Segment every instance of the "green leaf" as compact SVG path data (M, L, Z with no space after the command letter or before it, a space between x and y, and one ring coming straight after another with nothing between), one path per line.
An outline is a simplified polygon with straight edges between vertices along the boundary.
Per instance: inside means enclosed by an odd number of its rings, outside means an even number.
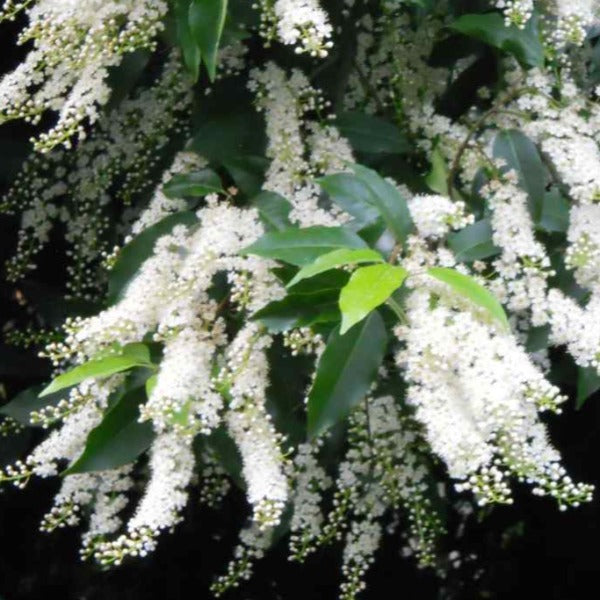
M493 145L493 156L497 158L503 158L506 162L509 169L513 169L518 175L520 187L528 193L530 213L535 222L539 221L544 201L545 190L546 172L537 148L533 142L518 130L506 130L498 133L495 138Z
M48 395L43 398L38 397L43 388L40 384L19 392L10 402L0 407L0 414L7 416L24 425L31 426L30 417L31 413L39 411L44 408L50 406L55 406L66 396L66 392L63 391Z
M536 352L549 347L549 340L550 328L547 324L543 326L531 327L528 332L525 346L527 351L528 352Z
M152 375L146 380L145 384L145 388L146 394L148 398L150 397L156 385L158 378L159 377L155 374L153 375Z
M332 201L342 207L344 211L354 217L356 229L360 229L375 222L379 217L379 211L373 204L371 189L360 179L355 175L348 173L337 173L317 179L317 182L330 197Z
M413 224L407 204L406 200L395 186L380 176L374 171L364 166L354 164L352 168L357 176L371 191L371 199L372 203L378 210L385 221L387 226L394 235L397 242L403 242L411 232L413 228Z
M455 291L475 304L484 309L496 320L502 325L505 330L509 331L510 328L507 317L499 301L490 292L471 277L463 274L453 269L440 267L433 267L428 269L427 273L431 276L447 284Z
M576 409L580 410L588 398L600 389L600 376L595 367L588 367L586 368L578 367Z
M264 119L261 113L242 106L235 111L224 114L201 114L202 119L199 125L194 131L194 135L188 147L211 162L225 162L229 157L249 154L258 155L264 151Z
M393 292L401 286L408 274L404 268L385 263L359 268L353 273L348 283L341 291L339 299L339 304L342 315L342 322L340 332L343 335L354 325L360 321L372 311L387 300Z
M283 299L272 302L255 313L251 318L259 320L273 333L285 331L297 327L309 326L318 323L339 321L340 317L338 305L338 290L325 290L307 294L290 294Z
M369 262L383 262L383 257L377 252L369 248L361 249L349 249L343 248L320 256L312 263L303 267L287 285L286 287L290 287L296 284L301 280L312 277L318 274L335 268L339 266Z
M269 231L282 231L292 227L292 224L289 219L289 215L292 209L290 202L280 195L276 193L268 191L263 191L251 200L251 204L258 209L262 221Z
M192 225L198 222L197 216L192 212L184 212L171 215L146 229L121 249L116 263L110 271L108 277L108 303L112 304L117 301L129 282L137 273L144 261L152 255L156 241L161 237L168 234L177 225Z
M190 74L194 82L198 80L201 57L201 53L200 48L192 35L190 28L189 20L190 0L175 0L176 37L181 51L185 67Z
M199 47L205 65L211 81L214 81L216 73L217 56L219 44L223 29L227 12L227 0L192 0L189 9L189 23L191 32Z
M489 219L483 219L467 226L459 231L448 235L447 239L447 243L449 247L454 253L457 260L463 262L468 262L485 259L496 255L500 253L501 249L494 245L492 237L492 229Z
M151 366L149 350L142 344L135 343L124 347L122 351L119 355L111 355L97 359L93 359L75 367L67 372L62 374L57 377L40 393L40 398L68 387L71 387L89 378L105 378L116 373L128 370L136 366ZM145 351L141 349L144 347Z
M246 487L242 472L242 460L237 445L229 435L224 427L219 427L211 432L206 438L207 445L211 448L223 469L232 479L240 489L244 490Z
M536 15L531 17L524 29L520 29L514 25L506 26L502 15L496 12L481 14L464 14L451 24L450 28L513 55L525 67L542 67L544 63L544 50L539 37Z
M553 188L549 191L544 193L543 202L541 210L541 216L538 223L538 228L544 231L551 233L555 232L564 233L568 230L569 225L570 203L560 192L557 188Z
M301 229L292 228L266 234L253 244L242 250L241 254L255 254L267 258L275 259L301 266L311 263L319 256L335 249L344 248L363 248L367 245L358 235L342 227L333 227L315 226Z
M100 424L89 433L83 453L62 475L114 469L129 464L149 448L155 436L150 422L139 423L139 406L147 399L143 386L125 393L114 406L107 411Z
M425 182L430 189L444 196L449 196L448 183L448 176L449 172L445 160L437 147L432 151L431 164L431 170L425 178Z
M198 171L182 174L175 174L163 187L163 191L167 197L172 198L197 197L201 197L211 193L223 193L221 181L218 175L211 169L206 168Z
M264 181L264 175L269 163L268 160L261 156L240 156L227 158L223 160L223 165L231 175L236 185L246 196L250 197L254 196L260 192Z
M341 335L337 329L333 332L321 357L317 369L316 377L309 394L308 403L308 435L314 438L339 421L346 417L350 410L365 397L383 359L387 344L387 335L384 323L379 313L375 311L345 335Z
M357 112L345 112L336 117L335 124L342 135L348 139L355 151L373 154L406 154L410 148L407 138L397 126L379 117Z

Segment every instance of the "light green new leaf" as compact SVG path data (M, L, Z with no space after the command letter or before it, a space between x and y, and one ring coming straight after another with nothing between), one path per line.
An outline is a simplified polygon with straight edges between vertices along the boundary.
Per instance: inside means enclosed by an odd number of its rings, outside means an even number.
M189 23L191 32L199 47L211 81L213 81L216 74L217 54L227 12L227 0L192 0L189 10Z
M287 285L286 287L290 287L302 280L316 275L342 265L370 262L383 262L383 257L377 252L369 248L361 249L344 249L335 250L326 254L319 256L313 263L302 268Z
M65 471L63 475L113 469L129 464L150 447L155 435L150 422L139 423L139 406L146 400L146 396L143 385L124 394L113 407L108 410L100 424L92 430L88 436L84 450L80 457Z
M447 181L448 175L448 169L445 160L437 147L432 151L431 164L431 170L425 178L425 182L430 189L442 195L447 196L449 194Z
M341 291L339 299L339 304L342 315L342 322L340 331L342 335L376 308L385 302L395 290L401 286L408 274L404 268L384 263L360 268L354 272L348 283Z
M119 355L112 355L97 359L93 359L75 367L69 371L58 376L40 393L40 397L46 396L62 389L76 385L89 378L105 378L116 373L125 371L137 366L151 366L149 350L143 344L135 343L124 347L122 351Z
M312 439L347 416L351 408L363 400L371 385L384 356L387 344L387 334L382 317L375 311L345 335L341 335L337 329L333 332L319 361L316 376L308 397L308 434Z
M242 250L240 254L253 254L267 258L281 260L299 266L303 266L312 262L319 256L338 248L367 248L366 243L355 233L342 227L333 227L315 226L301 229L294 228L268 233L251 245Z
M451 268L437 267L432 267L426 272L431 276L449 285L458 293L485 310L507 330L510 329L507 317L499 301L484 287L471 277L463 274Z
M151 395L156 385L158 377L155 373L147 379L145 383L145 389L147 397L150 398Z

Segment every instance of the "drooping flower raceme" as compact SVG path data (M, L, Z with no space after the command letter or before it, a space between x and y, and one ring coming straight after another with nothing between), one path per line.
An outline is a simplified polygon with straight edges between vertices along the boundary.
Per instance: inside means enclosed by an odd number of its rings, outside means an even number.
M42 133L34 143L37 149L47 151L60 144L70 147L72 137L76 134L81 138L85 137L85 122L95 122L99 115L98 109L108 101L110 89L106 83L108 68L120 64L123 54L137 49L154 47L156 34L163 28L162 20L167 10L167 2L160 0L119 0L106 2L102 0L38 0L34 2L8 3L0 13L0 19L13 18L18 9L26 11L29 23L21 33L19 43L33 42L33 47L19 66L0 80L0 122L21 117L36 124L46 110L58 112L58 122L46 133Z

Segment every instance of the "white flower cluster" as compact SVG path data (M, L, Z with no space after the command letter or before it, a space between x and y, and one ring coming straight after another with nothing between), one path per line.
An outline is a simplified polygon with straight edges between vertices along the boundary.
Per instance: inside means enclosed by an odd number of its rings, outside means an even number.
M535 238L534 227L528 204L528 196L517 184L517 177L513 170L503 174L502 180L493 178L482 190L492 211L491 220L494 244L502 249L502 254L493 264L498 277L491 285L499 299L508 306L512 313L520 315L529 310L528 321L533 326L543 326L548 320L546 300L547 286L547 278L554 273L550 267L550 261L544 248Z
M289 78L284 71L273 63L269 63L263 70L253 70L249 88L256 93L257 108L265 113L268 146L266 154L271 160L263 187L287 198L293 204L290 219L304 227L315 225L335 225L344 221L344 216L338 212L326 210L319 205L319 191L316 185L310 181L309 176L337 171L347 168L345 162L353 162L352 152L348 143L333 126L319 124L306 120L309 113L322 111L327 107L320 94L312 87L304 74L298 70L293 70ZM303 133L308 130L307 144L310 155L309 161L305 159L306 150Z
M408 200L409 209L416 228L421 237L437 240L445 236L450 230L461 229L474 221L474 216L465 214L465 204L461 201L453 202L449 199L440 195L416 195Z
M325 57L333 44L331 40L332 28L327 14L320 5L318 0L259 0L259 5L261 9L261 33L269 41L275 37L284 44L294 46L297 54L306 53L313 57Z
M298 446L294 461L294 488L291 500L294 509L290 525L290 558L301 562L311 550L320 533L323 526L324 518L323 512L320 506L323 498L323 493L329 489L333 483L318 460L318 452L322 445L322 440L318 439L313 443L305 443Z
M259 325L253 323L243 327L227 350L227 366L218 376L218 387L223 386L230 399L227 423L229 434L236 443L242 458L242 472L247 485L247 498L253 509L253 519L261 529L271 528L279 522L288 496L288 482L284 470L285 463L281 448L283 440L274 427L265 405L268 380L268 363L265 351L271 343L271 338L261 333Z
M155 189L153 196L147 205L132 225L130 233L125 239L125 244L146 229L171 214L183 211L188 207L184 199L167 197L163 191L163 187L173 176L191 171L199 170L207 165L206 161L198 155L190 152L179 152L175 157L172 164L164 173L160 183Z
M407 300L408 325L398 328L399 339L406 343L406 350L398 354L398 361L405 369L409 385L408 400L416 409L416 418L426 426L427 439L435 453L442 457L452 477L465 482L458 489L473 489L481 504L492 502L512 502L506 476L512 474L534 486L534 493L555 496L561 508L590 499L591 487L584 484L574 484L560 464L558 452L548 443L545 425L538 419L538 412L545 410L559 411L559 406L565 399L556 387L549 383L512 336L481 320L472 310L456 309L456 294L442 286L434 285L430 291L424 281L423 286L413 292ZM432 292L437 298L435 306L430 305Z
M151 475L144 494L135 514L128 523L126 533L111 541L97 541L94 546L94 556L103 564L120 564L126 556L145 556L156 548L156 538L161 531L172 529L181 519L181 512L187 503L188 495L187 488L193 475L194 455L191 446L193 441L173 433L166 433L158 436L153 443L150 452L150 465Z
M548 295L548 305L552 315L551 327L551 335L553 343L557 345L565 345L577 364L583 367L595 367L600 374L600 294L596 293L592 295L590 300L586 306L582 308L576 301L568 297L559 290L551 289Z
M55 221L65 225L69 254L67 286L72 297L97 300L103 282L100 255L107 250L106 234L109 223L107 209L116 183L117 197L126 204L130 204L132 196L145 191L159 152L169 141L169 136L181 131L189 109L191 97L178 56L170 56L154 85L123 101L117 108L100 118L90 136L70 152L59 149L43 155L35 153L26 161L20 173L0 203L0 211L8 214L21 213L21 226L18 233L16 254L7 263L8 280L17 281L35 268L35 257L48 243ZM159 206L165 206L159 197L137 228L149 225Z
M520 28L524 28L526 24L529 20L533 12L534 4L533 0L495 0L496 7L503 11L506 25L515 25Z
M10 465L0 472L0 481L11 481L18 487L24 487L32 475L43 477L48 477L57 475L59 471L59 464L65 461L71 461L77 458L83 451L89 432L100 423L110 395L122 382L122 377L117 375L102 381L84 380L78 387L78 394L87 401L77 406L73 411L66 414L60 427L52 431L29 455L24 461L17 461L14 466Z
M66 476L59 492L55 497L53 507L45 516L42 522L41 530L50 532L57 528L76 525L80 522L82 509L87 506L93 505L89 528L83 536L82 557L89 555L98 541L118 530L122 522L118 514L127 506L127 497L125 493L131 488L133 481L130 476L132 464L115 470L90 473L75 474Z
M8 3L0 13L0 20L13 18L19 10L26 10L29 24L20 34L19 44L32 42L33 46L19 66L0 80L0 122L20 118L37 123L46 110L58 111L58 121L48 132L42 133L34 143L38 150L47 151L60 144L70 147L72 138L76 133L82 140L85 136L84 122L95 122L99 116L98 108L108 102L110 89L106 82L108 68L120 64L123 54L137 49L154 47L156 34L163 28L162 20L167 11L167 2L160 0L120 0L107 2L103 0L38 0L34 2Z
M599 8L597 0L554 0L550 3L549 12L556 17L556 22L552 35L552 39L559 48L567 43L582 44L586 36L586 29L597 20L599 12Z

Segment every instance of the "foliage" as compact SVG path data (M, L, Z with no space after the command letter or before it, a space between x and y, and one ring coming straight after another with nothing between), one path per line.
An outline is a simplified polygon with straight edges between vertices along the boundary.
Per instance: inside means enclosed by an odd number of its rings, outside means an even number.
M593 485L573 480L550 438L547 415L560 415L565 406L588 411L600 389L600 164L597 13L595 2L479 1L474 2L261 0L254 6L241 0L5 1L0 20L22 28L17 43L32 41L17 67L0 78L0 124L20 120L33 125L30 155L4 150L2 213L14 252L6 261L5 295L12 298L0 348L0 376L10 396L0 408L0 431L12 437L39 425L45 432L0 471L0 481L23 487L34 477L59 477L60 489L41 526L46 531L85 522L80 555L108 568L149 554L185 517L191 493L212 510L223 511L231 494L245 497L249 511L231 561L211 587L218 596L247 579L268 550L299 562L337 541L343 541L341 600L357 598L384 535L401 530L405 555L447 580L458 560L458 533L484 519L496 504L512 505L523 483L537 496L549 496L564 510L592 501Z

